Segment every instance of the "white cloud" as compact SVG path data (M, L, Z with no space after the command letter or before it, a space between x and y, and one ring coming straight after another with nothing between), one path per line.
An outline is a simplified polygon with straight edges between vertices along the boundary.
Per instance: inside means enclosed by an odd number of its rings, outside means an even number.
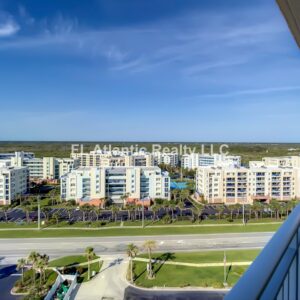
M11 36L15 34L19 31L20 28L18 24L12 20L8 19L5 23L0 23L0 37L6 37Z

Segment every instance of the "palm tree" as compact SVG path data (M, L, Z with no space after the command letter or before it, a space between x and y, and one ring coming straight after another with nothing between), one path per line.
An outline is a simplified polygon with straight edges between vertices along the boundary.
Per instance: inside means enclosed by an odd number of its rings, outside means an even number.
M152 206L151 209L153 213L153 220L154 222L157 216L157 214L160 209L159 205L156 204Z
M32 281L35 286L35 279L36 263L39 256L38 252L32 251L29 255L27 259L27 262L31 265L32 273Z
M51 216L56 219L56 223L58 226L59 220L59 218L60 216L58 211L57 211Z
M180 212L180 216L182 219L182 211L184 210L185 206L183 202L182 201L178 203L177 206Z
M68 207L66 208L65 208L67 215L68 213L68 217L69 223L71 221L71 217L74 210L73 208Z
M169 207L171 211L172 221L174 220L174 211L176 208L177 207L174 201L170 201L169 206Z
M224 210L225 209L221 206L219 205L217 207L216 205L217 214L220 221L222 214Z
M26 215L26 221L28 224L30 220L30 216L29 215L31 210L29 206L25 205L27 206L23 206L22 208Z
M45 255L39 255L37 259L36 266L36 267L39 271L40 275L40 286L42 283L42 281L45 281L45 271L48 266L49 260L49 256Z
M130 282L133 283L133 260L136 256L138 252L138 247L132 243L128 245L127 248L126 252L129 258L130 262Z
M88 262L88 280L90 280L90 262L94 257L95 256L94 249L93 247L87 247L85 250L85 254L87 258Z
M0 208L4 215L6 222L8 222L8 215L9 205L2 205L4 206L0 206L2 207Z
M45 220L48 222L49 220L49 216L51 209L49 207L45 207L41 209L41 210L44 215Z
M157 246L156 242L152 240L147 240L149 241L145 241L143 245L143 249L145 249L148 253L149 261L147 271L148 269L148 278L150 279L154 278L154 275L152 267L152 252Z
M81 206L80 205L80 210L82 213L82 217L84 223L86 220L86 213L91 210L91 208L89 204L85 204Z
M22 258L18 260L17 263L17 270L21 270L22 274L22 283L24 283L24 270L26 266L26 259Z
M278 219L279 217L279 213L280 205L278 201L276 199L272 199L270 202L270 206L271 210L275 212L275 218Z
M258 220L258 215L261 210L260 202L257 202L257 201L253 203L252 208L252 209L254 212L256 220Z
M111 208L112 216L114 219L116 223L117 221L117 215L118 217L117 212L119 211L119 207L115 205L112 205Z

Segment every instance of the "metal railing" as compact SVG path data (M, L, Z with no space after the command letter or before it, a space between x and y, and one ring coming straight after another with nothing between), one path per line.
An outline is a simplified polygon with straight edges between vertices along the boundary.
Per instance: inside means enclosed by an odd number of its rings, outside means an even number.
M300 205L298 205L268 243L246 272L227 295L224 300L274 300L292 300L300 299L300 262L299 258L300 252Z

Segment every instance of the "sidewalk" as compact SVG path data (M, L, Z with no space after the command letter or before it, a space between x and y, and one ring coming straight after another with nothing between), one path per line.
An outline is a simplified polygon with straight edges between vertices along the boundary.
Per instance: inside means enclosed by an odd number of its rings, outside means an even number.
M125 256L121 257L119 256L112 256L102 257L104 261L101 271L91 281L81 284L71 299L76 300L95 300L106 299L123 300L125 288L129 285L126 280L126 274L128 266L128 260Z
M157 263L169 265L176 265L192 267L222 267L224 266L224 262L217 263L219 262L211 263L187 263L183 262L165 261L157 260L153 259L152 261L153 263ZM227 265L238 266L246 266L251 265L252 261L245 261L243 262L227 262ZM143 258L137 258L137 256L134 260L136 261L147 262L149 261L149 259Z

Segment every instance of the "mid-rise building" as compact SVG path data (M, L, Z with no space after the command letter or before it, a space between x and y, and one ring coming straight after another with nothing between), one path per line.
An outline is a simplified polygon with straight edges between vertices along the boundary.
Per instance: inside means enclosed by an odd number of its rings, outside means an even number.
M300 156L284 156L282 157L264 157L262 160L262 161L266 167L267 166L272 167L270 166L279 167L289 167L300 168Z
M171 153L158 152L154 152L153 155L153 161L155 166L157 166L161 164L169 165L175 167L179 165L179 157L178 153L174 153L170 152Z
M28 190L28 180L29 176L27 167L22 167L0 166L0 205L10 205L12 201L16 199L17 196L25 194Z
M40 158L36 158L33 153L16 152L9 154L1 154L0 164L8 166L17 167L27 167L29 171L29 176L31 180L49 180L58 179L66 173L71 171L79 166L79 159L64 158L46 157Z
M72 171L61 178L61 198L65 200L75 200L78 202L84 202L88 203L96 199L100 200L106 198L110 199L117 204L123 204L125 197L138 199L147 198L159 198L170 199L170 179L167 172L162 172L160 168L156 167L81 167Z
M215 167L219 166L236 167L240 167L241 165L241 158L242 157L238 156L215 154L212 155L208 154L194 153L190 153L192 154L188 154L182 155L181 160L181 165L183 168L190 169L195 169L199 167L208 166L215 166Z
M238 167L201 167L197 169L196 176L196 188L198 193L202 194L209 203L223 203L227 204L246 203L250 204L254 201L270 201L272 198L280 201L287 201L296 198L300 198L300 172L299 168L285 167L268 167L256 164L250 164L250 168Z
M76 153L72 154L72 158L80 160L79 161L80 166L85 167L119 167L142 166L149 167L154 165L153 158L150 153L142 152L132 153L128 152L114 151L106 151L108 152L100 151L92 151L88 153Z

